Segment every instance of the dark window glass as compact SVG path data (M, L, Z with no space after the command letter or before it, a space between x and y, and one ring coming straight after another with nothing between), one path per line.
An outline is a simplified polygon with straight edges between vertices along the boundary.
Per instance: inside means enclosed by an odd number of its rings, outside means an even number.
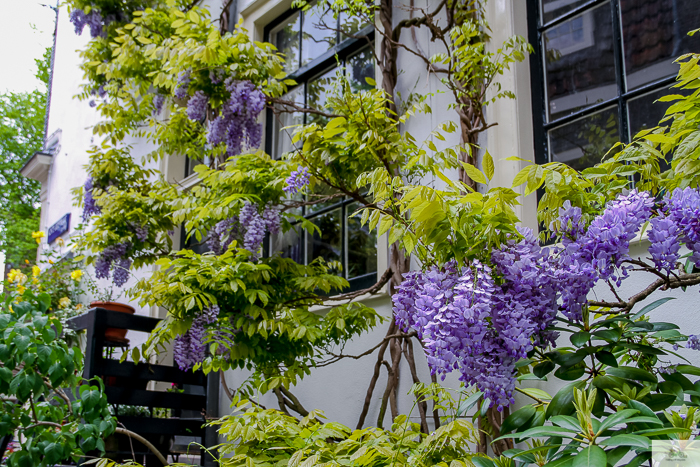
M543 37L549 120L555 120L596 103L613 98L617 95L615 64L613 53L613 35L610 5L607 3L559 24L545 31Z
M671 90L663 88L657 91L643 95L637 98L631 99L628 104L629 130L631 139L641 130L652 128L657 126L672 102L656 102L660 97L670 94L680 94L679 90L675 89Z
M341 12L339 16L340 29L340 41L350 38L355 35L359 32L364 28L370 24L362 21L357 17L349 17L345 12Z
M620 0L620 4L624 50L624 59L627 87L630 90L677 73L677 67L672 64L673 60L684 53L700 51L700 35L688 36L688 32L700 27L700 0Z
M270 31L270 42L277 48L280 53L284 54L285 60L285 72L290 73L299 68L300 64L300 45L299 41L300 25L300 15L298 12L293 14L287 19L279 25Z
M346 74L353 91L372 89L366 79L375 77L374 56L370 47L360 41L336 43L339 36L342 41L349 37L337 31L338 22L327 12L313 5L309 10L294 15L269 29L268 39L282 51L293 55L298 58L287 59L287 72L295 76L298 86L287 93L282 100L294 102L301 107L331 110L325 108L331 88L340 69ZM279 253L300 263L307 264L320 257L330 262L337 262L338 268L334 272L348 279L351 291L371 286L376 281L377 261L376 234L366 227L361 227L359 218L347 217L357 209L357 203L341 196L334 196L334 191L324 185L317 185L314 192L306 195L306 200L328 197L324 202L297 208L290 212L304 217L320 228L319 232L303 231L297 223L295 229L283 235L270 236L268 252L273 255ZM309 113L268 111L269 137L266 148L272 156L277 158L294 149L290 139L295 130L289 126L314 123L324 125L329 121L326 117ZM354 34L366 26L358 21L348 22L340 15L346 33ZM336 46L338 67L328 68L332 65L325 55L328 49ZM302 194L294 198L302 200Z
M293 150L292 137L296 129L294 126L304 124L304 114L296 112L277 112L272 115L273 121L273 129L272 134L273 138L272 151L273 157L279 158L285 153ZM296 103L300 107L304 108L304 87L302 84L282 97L283 100Z
M608 149L620 140L618 124L618 114L616 108L610 108L549 131L550 160L565 163L578 170L591 166L600 161L603 155L607 153Z
M337 209L330 212L319 215L311 219L314 224L319 227L320 233L307 234L308 241L307 248L307 261L310 262L316 258L321 257L328 261L341 261L342 257L342 226L341 209Z
M307 107L322 110L327 110L326 105L328 96L332 88L336 75L336 70L335 68L320 76L309 81L307 85ZM328 121L327 117L317 114L307 114L307 123L316 123L324 126Z
M356 202L346 207L347 216L347 276L349 279L371 273L377 273L377 239L375 230L370 231L368 225L361 226L361 218L359 214L355 216L351 217L354 212L360 207Z
M328 50L336 45L337 29L337 21L333 16L333 12L323 3L318 3L303 13L303 18L302 35L303 39L302 46L302 67L323 54Z
M584 4L591 0L543 0L541 3L543 23L547 23Z
M366 77L367 78L375 79L375 67L374 56L371 49L368 47L362 51L352 56L348 59L346 68L348 75L348 79L352 87L353 92L372 89L374 87L367 83Z
M271 236L271 254L281 252L282 256L284 257L293 259L295 262L303 264L304 262L303 247L303 231L301 235L297 230L302 231L297 225L296 230L292 229L283 234Z
M332 196L337 193L331 188L324 184L319 184L314 187L313 193L308 195L308 200L318 200L322 198L327 198ZM340 202L344 198L340 197L334 197L325 201L310 205L306 209L307 215L315 213Z

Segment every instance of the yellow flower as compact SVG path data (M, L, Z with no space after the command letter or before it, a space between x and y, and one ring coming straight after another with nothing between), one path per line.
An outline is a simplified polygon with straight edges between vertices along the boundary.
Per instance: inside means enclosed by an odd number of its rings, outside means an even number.
M78 282L80 281L83 274L82 270L78 270L80 269L72 271L71 273L71 277L74 281Z
M39 266L35 265L32 268L32 273L34 277L38 277L39 276L41 272L41 268Z
M62 297L59 301L59 305L61 308L65 308L71 305L71 300L67 297Z
M19 294L23 294L26 289L23 285L19 284L17 287L17 291Z
M36 231L38 232L32 232L32 238L34 238L36 240L37 244L41 244L41 239L46 236L44 232L40 231Z
M65 245L65 243L62 237L58 237L57 242L57 243L59 246L60 247L64 247Z
M20 273L21 275L21 271L17 269L11 269L7 277L7 278L10 283L16 282L15 281Z
M9 308L9 312L11 313L14 313L12 306L10 304Z
M76 306L76 309L80 310L83 309L84 305L82 303L78 303Z

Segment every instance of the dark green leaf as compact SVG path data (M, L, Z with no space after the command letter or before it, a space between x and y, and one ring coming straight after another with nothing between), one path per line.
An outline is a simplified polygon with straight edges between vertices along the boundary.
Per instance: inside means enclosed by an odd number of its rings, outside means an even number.
M606 365L613 367L617 367L618 365L617 360L612 352L606 351L601 351L596 353L595 352L595 356L598 360Z
M535 407L532 405L527 405L515 411L504 420L500 430L501 434L505 434L510 432L522 426L531 419L534 415L536 411Z
M591 336L590 333L586 332L577 332L573 334L570 336L571 343L577 347L581 347L586 344L589 340Z
M670 300L674 299L674 297L664 297L653 302L647 305L632 317L633 320L639 319L640 317L662 305Z
M576 388L582 391L585 386L585 381L577 381L575 382L569 383L559 390L547 407L546 416L547 419L555 415L568 415L574 411L573 402L573 389Z
M607 458L603 449L597 446L588 446L575 457L572 466L575 467L601 467L607 465Z
M634 367L624 366L622 367L614 368L610 368L606 370L608 374L619 377L638 381L642 381L656 383L658 379L654 375L644 370Z

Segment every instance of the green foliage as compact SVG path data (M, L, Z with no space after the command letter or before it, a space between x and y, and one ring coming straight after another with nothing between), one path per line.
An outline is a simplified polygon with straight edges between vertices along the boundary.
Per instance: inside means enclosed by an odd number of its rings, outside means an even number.
M0 416L0 437L20 431L21 450L11 453L6 464L10 467L50 466L71 458L75 460L88 451L104 451L103 437L113 433L117 421L110 416L101 381L90 383L82 381L82 354L78 349L69 347L62 336L62 324L56 317L47 314L51 298L46 294L35 295L27 291L10 304L15 295L9 295L0 312L0 388L2 412Z
M211 254L200 255L184 249L175 259L162 259L157 263L160 267L151 278L140 281L134 292L147 304L158 304L170 310L169 315L152 334L140 353L149 356L164 344L188 329L194 313L212 305L219 305L220 311L218 321L210 325L209 342L213 342L212 353L200 366L206 372L236 367L254 369L254 374L244 391L252 395L258 390L266 392L279 386L287 387L306 375L318 360L332 348L376 325L381 319L375 311L358 303L339 305L322 315L312 312L310 307L323 303L316 290L329 291L344 286L345 280L331 272L324 262L316 261L307 266L276 256L254 263L247 260L249 253L244 250L230 250L219 256Z
M380 467L394 465L471 467L474 456L471 452L470 443L476 442L475 429L470 423L462 419L455 419L443 425L429 435L421 433L419 425L410 421L406 415L397 416L390 430L375 428L352 430L341 424L332 422L324 423L322 413L315 411L300 420L275 410L263 409L245 400L235 403L234 413L214 423L219 427L219 434L225 437L227 442L219 447L221 465L233 467L283 465L290 467L319 465L338 466L348 465Z
M25 259L33 259L36 252L36 244L30 234L39 229L39 198L40 184L36 181L23 177L19 171L32 155L43 148L44 140L44 122L46 110L46 98L48 82L48 68L52 50L47 48L41 60L36 60L37 68L36 76L42 83L42 88L31 92L18 93L10 92L0 95L0 198L4 200L0 205L0 251L4 251L6 264L23 268Z

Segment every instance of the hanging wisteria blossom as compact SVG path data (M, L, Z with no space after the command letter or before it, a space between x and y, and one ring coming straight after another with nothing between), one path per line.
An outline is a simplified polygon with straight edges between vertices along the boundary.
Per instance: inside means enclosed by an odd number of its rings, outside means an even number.
M175 338L173 353L175 362L182 371L188 371L196 364L202 362L206 356L206 326L211 325L217 321L220 310L218 306L214 305L203 310L195 316L191 327L186 333Z
M221 107L220 112L209 124L207 136L208 143L212 146L216 146L222 143L226 144L227 154L231 156L240 154L244 147L253 148L259 147L262 136L262 126L257 120L260 113L265 107L265 97L261 90L249 81L236 81L229 78L225 82L225 86L230 95L229 100Z
M305 187L309 183L310 175L306 167L300 167L292 172L286 181L286 186L282 189L288 194L293 195L297 193Z
M541 247L534 233L528 229L520 229L521 239L508 241L492 254L488 265L475 260L461 266L452 261L442 267L408 273L392 298L397 324L405 331L413 329L423 341L431 371L444 377L449 371L458 370L462 381L478 388L499 410L513 403L512 394L515 386L516 362L538 347L543 349L554 344L557 334L551 330L560 310L567 319L579 320L588 295L598 281L614 281L618 285L628 276L630 243L647 221L652 224L650 253L656 266L669 272L675 268L681 245L685 244L693 253L692 261L700 261L700 194L696 189L676 190L664 198L660 216L652 217L654 201L649 193L633 190L616 198L586 228L580 209L567 202L560 208L558 220L551 227L561 238L561 247ZM686 348L700 350L700 337L689 336Z

